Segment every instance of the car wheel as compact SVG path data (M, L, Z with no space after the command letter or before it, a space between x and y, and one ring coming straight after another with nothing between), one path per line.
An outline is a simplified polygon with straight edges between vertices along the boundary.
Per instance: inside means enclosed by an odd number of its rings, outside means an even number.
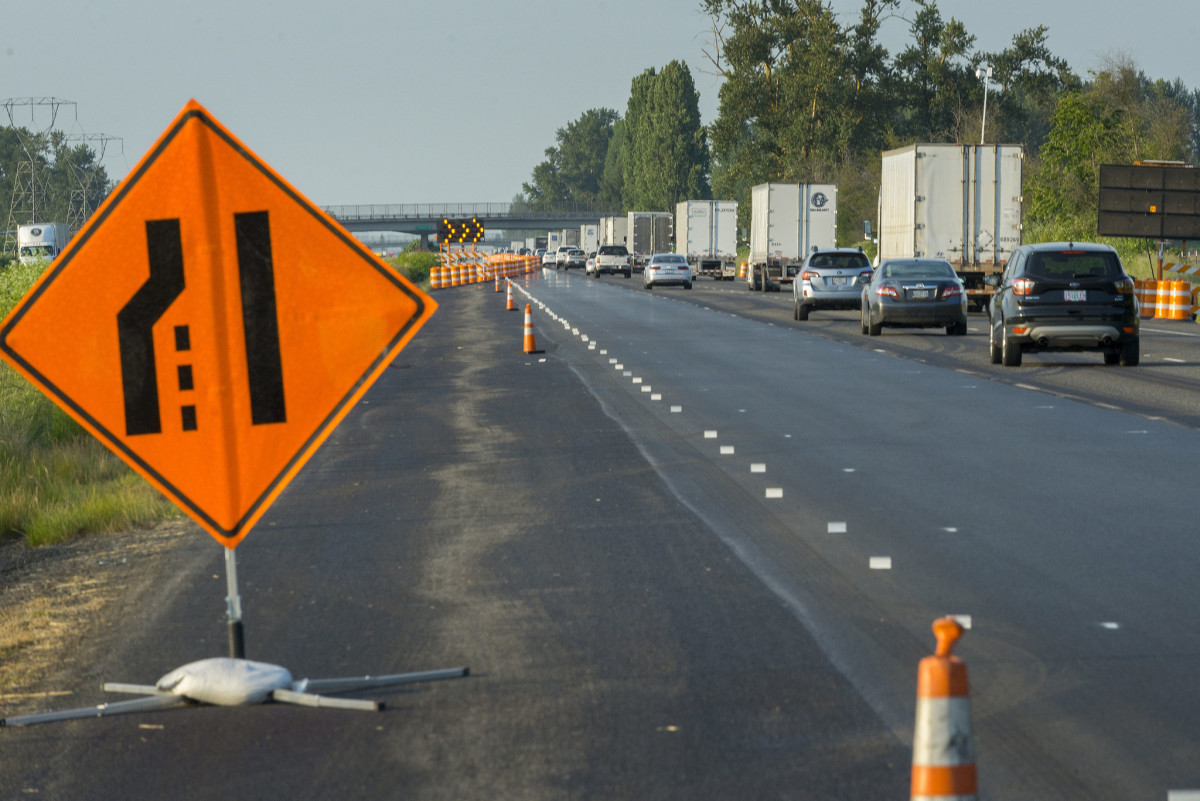
M1022 353L1020 345L1002 333L1001 352L1001 362L1004 366L1011 367L1020 366L1022 361Z
M868 317L867 307L865 302L860 310L860 316L861 332L864 336L869 334Z
M949 336L961 336L966 334L967 327L966 320L961 321L954 321L946 326L946 334Z
M1107 350L1103 351L1103 359L1105 365L1116 365L1119 363L1121 354L1120 349L1114 349L1112 350Z
M644 283L644 288L649 291L653 290L653 283Z
M869 336L877 336L881 335L882 329L882 322L876 323L872 316L870 307L868 304L867 311L867 324L868 330L867 332Z
M996 340L996 334L995 329L989 318L989 347L990 363L994 365L1002 364L1002 357L1001 346Z
M687 290L691 290L693 286L692 282L689 281L684 283L684 288Z
M809 319L810 307L804 304L797 303L796 310L796 319L800 321L805 321Z
M1127 367L1137 366L1140 362L1140 339L1133 339L1127 341L1122 345L1119 358L1119 362L1120 366Z

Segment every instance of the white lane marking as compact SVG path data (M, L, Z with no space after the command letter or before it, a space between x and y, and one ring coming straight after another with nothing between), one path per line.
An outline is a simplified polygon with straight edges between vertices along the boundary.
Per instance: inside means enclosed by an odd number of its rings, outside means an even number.
M572 328L572 334L578 336L579 336L579 329L577 328Z
M608 353L607 349L601 349L600 351L600 355L607 355ZM615 363L615 359L611 361Z
M827 525L827 533L834 534L842 534L847 533L847 522L837 521L839 522L829 522Z
M768 499L777 499L783 497L783 488L767 488L765 491L765 497Z
M1018 388L1034 391L1040 391L1038 387L1022 383L1018 383L1014 385Z
M745 413L746 411L746 409L739 409L738 412L741 413Z
M882 557L870 557L869 562L869 568L873 570L888 570L892 569L892 561L891 557L884 556Z
M718 438L718 431L714 430L706 430L704 433L704 439L714 439Z
M1147 435L1149 432L1145 430L1131 430L1124 432L1132 435Z
M765 463L753 463L750 467L750 473L766 473L766 467Z
M670 411L672 413L681 413L682 411L682 406L671 406Z
M595 350L596 348L596 344L595 342L591 342L590 341L588 350Z
M1147 328L1143 326L1140 330L1144 332L1148 332L1193 338L1200 337L1200 334L1169 330Z
M610 364L614 364L614 365L618 363L618 360L614 358L610 358L609 361ZM606 353L606 351L605 351L601 353Z
M632 383L635 384L642 384L643 380L641 377L633 377L632 379Z
M643 385L640 390L644 393L648 393L652 391L652 387L648 385Z
M650 399L653 401L660 401L662 397L660 393L654 393L656 394L652 394Z
M1120 628L1120 624L1116 622L1107 621L1109 622L1101 622L1100 625L1103 628L1109 630L1116 630Z
M786 434L785 433L784 438L791 438L794 436L791 434Z
M629 377L633 376L631 371L623 371L623 377Z
M731 455L735 454L735 446L729 445L724 445L720 447L719 451L721 455Z
M1163 360L1167 362L1180 363L1185 363L1185 360L1172 357L1164 357Z
M1168 790L1167 801L1200 801L1200 790Z
M972 619L971 615L952 614L948 616L956 620L963 628L968 630L972 628Z
M618 363L614 365L614 369L617 370L623 370L625 365Z
M958 529L955 527L943 527L941 530L947 533L957 533Z
M843 467L842 472L847 473L852 473L856 472L856 468L844 468Z

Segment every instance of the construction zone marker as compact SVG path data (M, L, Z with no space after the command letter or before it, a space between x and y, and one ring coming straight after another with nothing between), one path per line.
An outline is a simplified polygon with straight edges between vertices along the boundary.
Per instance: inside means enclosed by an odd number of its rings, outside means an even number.
M539 354L545 352L537 349L533 328L532 315L532 309L530 304L526 304L524 322L524 354Z
M911 801L975 801L978 791L966 664L952 653L954 645L963 633L963 626L953 617L943 617L933 622L933 631L937 639L936 653L921 660L919 667L911 785Z
M506 311L512 311L517 309L514 303L512 289L512 284L510 280L506 280L507 290L507 300ZM528 305L527 307L527 314L528 312Z

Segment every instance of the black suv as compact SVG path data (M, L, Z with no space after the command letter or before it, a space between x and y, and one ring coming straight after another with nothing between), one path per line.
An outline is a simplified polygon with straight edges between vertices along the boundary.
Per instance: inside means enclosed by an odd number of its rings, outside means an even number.
M1026 244L1013 251L1001 276L988 276L984 282L997 288L989 306L989 340L991 363L1019 367L1024 352L1097 350L1103 353L1105 363L1135 366L1140 360L1139 313L1132 279L1125 272L1116 251L1110 246L1091 243L1057 243Z

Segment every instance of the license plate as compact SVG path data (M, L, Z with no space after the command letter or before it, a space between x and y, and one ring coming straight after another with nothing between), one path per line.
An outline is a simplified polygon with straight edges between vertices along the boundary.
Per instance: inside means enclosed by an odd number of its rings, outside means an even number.
M849 277L833 277L831 280L832 285L839 286L848 284L849 280Z
M930 296L930 290L926 289L915 289L909 291L909 297L912 299L928 299Z
M1086 302L1087 290L1064 290L1064 301L1069 302Z

